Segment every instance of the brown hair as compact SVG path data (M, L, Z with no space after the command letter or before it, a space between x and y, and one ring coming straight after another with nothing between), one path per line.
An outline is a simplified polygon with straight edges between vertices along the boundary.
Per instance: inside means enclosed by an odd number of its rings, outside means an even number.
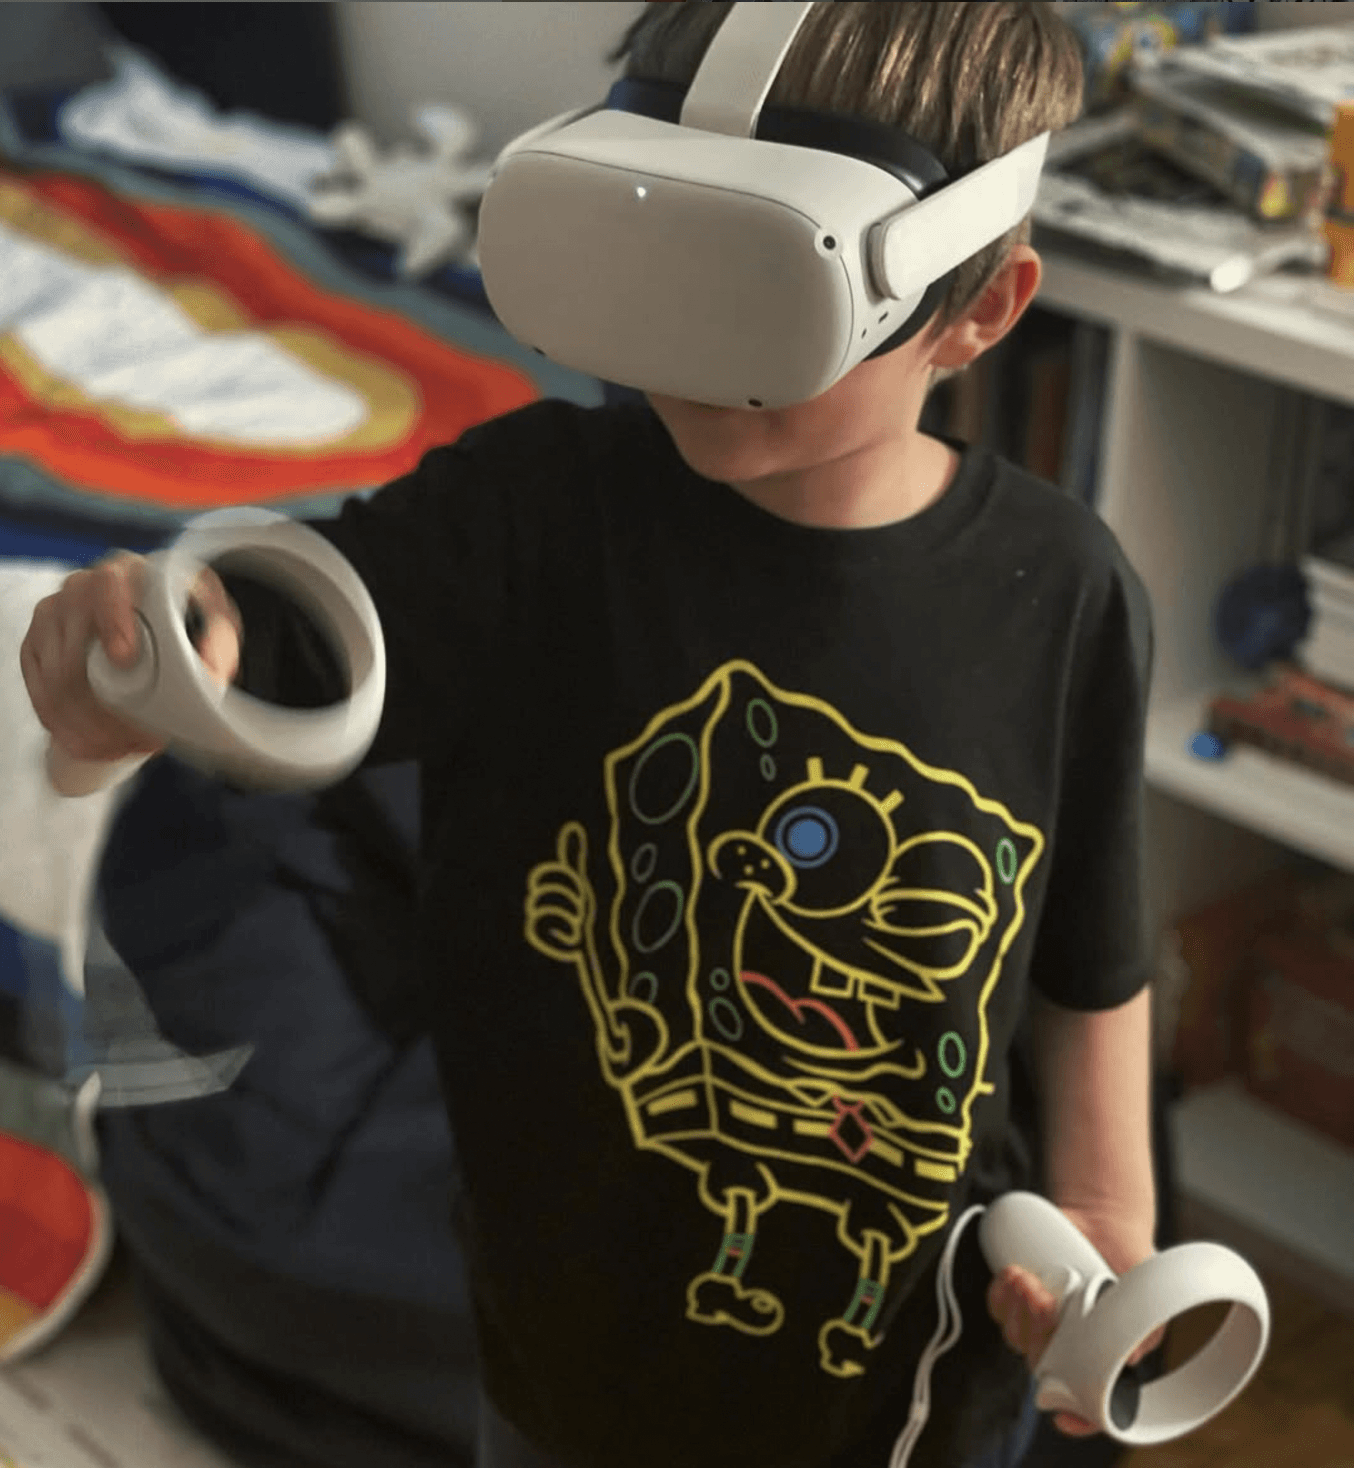
M1049 4L1028 0L913 0L890 4L872 0L835 0L814 6L798 32L767 97L767 103L859 115L899 127L929 148L952 175L970 170L1044 131L1064 128L1081 114L1083 77L1080 48L1075 34ZM732 7L728 0L685 0L646 5L608 59L626 61L627 76L684 83L691 81L716 30ZM1012 246L1030 240L1029 217L962 263L936 317L937 329L956 320L981 294L999 270Z

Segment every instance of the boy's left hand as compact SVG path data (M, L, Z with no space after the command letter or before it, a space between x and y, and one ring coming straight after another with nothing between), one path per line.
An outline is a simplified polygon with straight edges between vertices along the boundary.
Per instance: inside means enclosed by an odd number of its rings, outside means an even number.
M987 1296L989 1310L1010 1346L1025 1357L1031 1373L1047 1347L1059 1320L1058 1303L1052 1293L1034 1274L1012 1265L994 1279ZM1122 1275L1155 1251L1151 1243L1151 1228L1129 1225L1120 1218L1086 1209L1065 1208L1061 1210L1096 1248L1117 1275ZM1055 1427L1068 1436L1086 1436L1096 1434L1100 1428L1071 1413L1060 1412L1054 1415ZM1163 1327L1138 1345L1128 1362L1133 1365L1158 1346L1165 1334Z

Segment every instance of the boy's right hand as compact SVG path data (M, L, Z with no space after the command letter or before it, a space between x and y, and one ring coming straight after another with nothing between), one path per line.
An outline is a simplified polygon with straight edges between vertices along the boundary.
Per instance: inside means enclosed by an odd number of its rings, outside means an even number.
M127 552L117 552L92 566L69 576L56 593L38 602L20 651L21 670L35 713L52 738L54 751L82 762L116 762L133 755L159 753L165 742L102 705L90 686L86 667L90 646L98 640L115 667L134 666L139 654L137 610L144 585L146 558ZM203 616L192 640L212 675L224 685L238 673L242 626L239 614L214 571L205 568L192 595Z

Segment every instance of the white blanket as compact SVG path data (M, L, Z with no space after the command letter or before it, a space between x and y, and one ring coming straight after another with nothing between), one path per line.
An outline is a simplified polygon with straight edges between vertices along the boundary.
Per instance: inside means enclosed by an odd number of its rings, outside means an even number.
M112 80L87 87L62 106L56 123L63 139L80 147L109 152L138 163L227 174L263 192L303 208L315 177L333 170L337 158L333 146L322 134L301 126L280 123L247 113L219 114L205 96L166 77L149 58L130 47L114 46L108 52L116 72Z
M31 705L20 668L19 651L37 602L57 589L74 567L54 562L0 560L0 916L13 926L51 941L60 949L63 978L74 992L82 993L89 902L102 846L123 790L118 785L75 800L58 795L47 781L44 762L48 738Z

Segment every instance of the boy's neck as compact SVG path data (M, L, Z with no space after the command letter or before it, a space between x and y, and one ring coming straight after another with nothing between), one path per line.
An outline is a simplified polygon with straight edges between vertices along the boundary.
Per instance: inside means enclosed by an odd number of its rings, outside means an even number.
M905 437L884 440L845 457L806 469L731 484L738 493L767 512L795 524L819 529L869 529L911 518L939 499L950 486L959 463L959 454L939 440L915 430Z

